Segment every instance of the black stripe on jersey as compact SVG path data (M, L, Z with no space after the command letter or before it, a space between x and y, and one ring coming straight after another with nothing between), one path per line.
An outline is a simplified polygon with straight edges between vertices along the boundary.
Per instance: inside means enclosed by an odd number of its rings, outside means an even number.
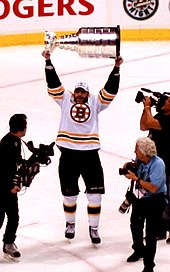
M48 94L49 94L54 97L61 96L63 95L64 91L62 91L59 93L50 92L48 89Z
M100 90L99 93L102 99L102 100L110 102L114 99L112 98L106 98L104 95L103 97L102 90Z
M74 140L84 140L84 141L88 140L92 140L99 141L99 138L97 137L91 137L93 136L89 137L91 136L87 137L76 137L70 136L66 134L60 134L56 137L59 138L64 138L62 137Z

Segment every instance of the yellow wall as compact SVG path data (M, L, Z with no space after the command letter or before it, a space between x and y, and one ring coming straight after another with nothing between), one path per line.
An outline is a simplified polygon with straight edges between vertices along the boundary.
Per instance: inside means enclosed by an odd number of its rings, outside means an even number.
M121 41L147 41L156 40L163 41L170 40L170 29L144 29L138 30L132 29L134 30L121 30ZM2 47L6 46L27 45L43 44L44 42L44 33L24 33L26 34L21 34L1 35L0 38L0 46ZM66 34L74 33L70 31L71 32L57 32L57 35L60 36Z

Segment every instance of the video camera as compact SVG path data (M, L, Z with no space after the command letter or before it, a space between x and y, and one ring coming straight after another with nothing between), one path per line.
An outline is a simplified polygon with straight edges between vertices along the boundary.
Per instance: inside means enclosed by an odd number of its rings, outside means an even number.
M143 88L141 88L142 91L150 93L155 97L153 98L152 96L150 97L151 101L151 106L155 106L156 107L156 111L159 112L161 111L161 109L165 102L168 98L170 95L170 93L168 92L161 93L159 92L154 92L149 89ZM139 103L145 100L145 96L144 95L140 90L137 94L136 99L135 97L135 102Z
M54 156L54 152L53 148L55 144L55 142L53 142L49 145L39 144L39 148L35 148L32 141L30 141L27 143L24 142L29 150L30 152L31 150L32 154L28 160L23 159L18 163L17 167L17 171L13 180L13 183L20 188L24 186L24 187L28 187L31 185L32 181L36 174L40 173L40 164L48 166L51 162L50 156Z

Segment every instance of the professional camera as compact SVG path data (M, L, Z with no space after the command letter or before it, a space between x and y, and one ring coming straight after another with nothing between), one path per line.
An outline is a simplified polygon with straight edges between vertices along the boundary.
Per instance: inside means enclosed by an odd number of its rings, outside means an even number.
M129 202L126 198L120 206L118 210L119 212L123 214L127 211L128 211L129 207L130 207L131 203L129 203Z
M134 197L133 191L134 181L131 181L131 185L129 189L128 187L125 197L126 196L125 200L123 202L120 206L118 210L120 213L125 214L123 213L128 212L131 205L134 200L135 195ZM134 161L128 162L124 168L119 168L119 173L120 175L124 175L128 174L128 170L132 171L130 172L136 173L139 165L140 163L139 159L138 161Z
M131 205L132 204L136 203L137 199L134 193L133 192L134 185L135 181L131 180L130 188L129 186L125 195L125 199L121 205L120 206L118 210L120 213L125 214L123 213L128 212Z
M129 162L127 162L126 167L122 168L119 168L119 175L124 175L128 174L128 170L132 171L132 172L136 173L138 166L137 162L133 161Z
M155 106L157 112L161 111L161 109L165 102L168 98L170 94L169 92L164 92L163 94L159 92L154 92L150 90L145 88L141 88L142 91L150 93L155 97L150 96L152 97L150 97L151 101L151 106ZM144 94L140 91L139 91L136 96L135 101L138 103L142 102L146 99L145 98Z
M17 171L13 180L13 182L16 186L21 187L28 187L31 185L32 181L36 174L40 173L40 165L46 165L46 166L51 163L51 161L50 156L54 156L54 152L53 148L55 144L55 142L53 142L49 145L39 144L39 148L35 148L32 141L31 141L27 143L24 142L29 150L33 153L32 154L28 160L23 159L18 163L17 167Z

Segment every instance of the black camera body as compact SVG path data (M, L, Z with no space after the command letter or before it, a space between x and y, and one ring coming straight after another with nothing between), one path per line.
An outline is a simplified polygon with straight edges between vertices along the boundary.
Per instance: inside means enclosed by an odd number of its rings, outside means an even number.
M159 92L154 92L150 90L145 88L141 88L141 90L152 94L154 97L151 96L150 98L151 100L151 106L155 106L157 112L160 112L162 107L163 106L165 102L168 98L170 94L169 92L164 92L163 94ZM145 98L144 94L140 91L139 91L136 96L135 101L135 102L139 103L144 101L145 99Z
M13 183L20 188L24 186L24 187L28 187L31 185L32 181L36 174L40 173L40 165L46 165L46 166L51 163L51 161L50 156L54 156L54 150L53 148L55 144L55 142L53 142L49 145L39 144L39 148L35 148L32 141L25 143L28 148L32 153L32 154L28 160L23 159L18 163L17 167L17 171L13 180Z
M119 168L119 175L124 175L128 174L128 170L130 170L132 172L136 173L138 167L137 162L133 161L131 162L127 162L126 167L122 168Z

